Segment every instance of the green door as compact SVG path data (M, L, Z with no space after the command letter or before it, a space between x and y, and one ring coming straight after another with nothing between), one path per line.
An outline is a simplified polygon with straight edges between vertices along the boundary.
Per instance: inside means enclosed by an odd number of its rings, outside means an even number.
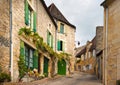
M66 75L66 64L65 60L61 60L59 61L58 62L58 74L61 75Z
M44 72L45 76L48 76L48 67L49 59L45 57L44 58Z

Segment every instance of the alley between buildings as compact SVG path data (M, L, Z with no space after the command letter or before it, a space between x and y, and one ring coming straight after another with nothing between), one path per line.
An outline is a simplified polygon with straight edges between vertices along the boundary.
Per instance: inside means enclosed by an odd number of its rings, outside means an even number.
M100 82L96 77L95 75L91 75L86 73L79 72L75 72L75 73L69 76L58 77L58 78L43 80L45 79L38 81L37 81L30 83L30 82L25 84L24 82L24 85L104 85L101 83Z

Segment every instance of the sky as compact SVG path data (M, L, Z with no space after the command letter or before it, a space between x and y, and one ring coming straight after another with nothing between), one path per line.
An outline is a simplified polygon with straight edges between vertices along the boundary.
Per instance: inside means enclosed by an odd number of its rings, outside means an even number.
M76 26L76 28L75 39L76 45L79 40L80 44L79 46L85 45L88 40L90 41L94 38L96 31L96 26L103 26L103 7L99 5L105 0L44 0L48 7L51 3L54 3L57 7L70 23ZM78 48L78 45L77 46Z

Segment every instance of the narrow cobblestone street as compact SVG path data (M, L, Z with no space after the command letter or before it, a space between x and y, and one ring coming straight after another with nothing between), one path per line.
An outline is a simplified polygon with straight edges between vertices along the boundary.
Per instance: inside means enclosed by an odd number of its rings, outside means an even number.
M33 85L102 85L97 79L94 75L88 75L90 74L76 72L76 73L73 74L73 75L65 77L62 77L54 79L47 80L43 82L39 82L39 81L36 83L34 84L33 82Z

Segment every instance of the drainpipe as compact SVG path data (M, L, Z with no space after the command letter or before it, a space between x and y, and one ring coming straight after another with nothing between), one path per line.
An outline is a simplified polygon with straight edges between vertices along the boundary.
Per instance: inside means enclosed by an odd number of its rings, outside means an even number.
M13 50L12 37L12 0L9 1L10 9L10 64L9 68L10 66L10 72L12 82L13 80Z
M107 69L108 57L108 7L106 7L106 19L105 24L106 22L105 29L106 27L106 31L105 35L106 33L105 37L106 37L105 43L106 47L104 48L106 48L105 55L105 62L104 60L105 64L105 85L107 85L108 80L107 77Z

